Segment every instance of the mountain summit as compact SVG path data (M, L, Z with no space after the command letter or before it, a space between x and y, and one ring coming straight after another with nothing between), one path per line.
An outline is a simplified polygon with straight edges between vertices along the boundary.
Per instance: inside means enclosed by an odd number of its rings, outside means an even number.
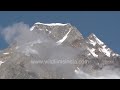
M83 78L83 76L81 76L81 73L87 73L90 75L92 75L103 69L107 66L120 68L120 55L116 53L111 49L94 34L92 32L86 39L75 26L73 26L69 23L65 24L59 23L49 23L51 24L37 22L30 28L29 32L32 37L33 37L32 40L28 38L24 38L25 42L24 43L22 38L18 40L22 42L22 44L18 44L16 41L16 44L0 52L0 78L6 78L4 79L11 78L15 78L15 79L19 78L23 79L24 78L29 79L33 78L34 79L41 79L48 78L46 79L53 78L61 78L59 79L68 78Z

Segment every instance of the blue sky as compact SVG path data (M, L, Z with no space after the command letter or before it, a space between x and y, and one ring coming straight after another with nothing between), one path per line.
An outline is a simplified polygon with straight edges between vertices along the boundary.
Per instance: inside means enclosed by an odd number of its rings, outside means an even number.
M35 22L48 23L53 23L57 22L64 23L70 23L78 28L83 35L85 37L86 37L91 33L93 33L107 45L116 52L120 53L120 18L120 11L0 11L0 27L5 27L9 25L11 25L18 22L23 22L30 25L31 27ZM0 35L0 49L5 48L7 45L4 41L2 37Z

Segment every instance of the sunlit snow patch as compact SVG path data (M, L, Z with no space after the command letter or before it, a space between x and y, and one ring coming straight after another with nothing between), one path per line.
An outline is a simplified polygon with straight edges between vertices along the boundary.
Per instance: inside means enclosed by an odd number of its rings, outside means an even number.
M106 45L105 45L103 46L101 47L103 48L99 48L99 51L104 53L106 56L110 57L111 56L111 52L113 52L109 49L111 48L106 48Z
M30 29L30 31L34 30L35 26L32 26Z
M86 55L89 56L92 54L90 53L88 54Z
M98 57L97 53L96 55L95 53L95 49L93 47L92 49L88 48L87 48L94 57Z
M92 40L89 39L91 45L92 44L94 47L96 44L96 42Z
M34 24L40 24L50 26L64 26L68 24L56 23L42 23L38 22Z
M113 53L112 56L120 56L119 54Z
M69 33L70 33L71 29L70 29L64 37L60 40L56 42L58 45L59 45L64 42L67 38Z
M38 23L34 23L36 24L34 25L30 28L30 31L33 31L36 26L35 25L41 25L54 26L64 26L68 24L56 23L44 23L36 22Z
M99 45L105 44L101 41L101 40L97 38L95 34L93 34L94 37Z
M0 65L4 63L3 61L0 61Z
M10 53L8 52L2 54L7 55Z

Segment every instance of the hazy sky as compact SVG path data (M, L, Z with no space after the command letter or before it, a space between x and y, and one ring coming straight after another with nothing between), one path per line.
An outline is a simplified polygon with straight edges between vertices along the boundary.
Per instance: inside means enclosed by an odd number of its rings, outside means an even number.
M120 11L117 12L117 11L110 12L106 11L28 11L0 11L0 27L5 28L3 27L9 26L15 23L19 22L23 22L30 25L31 27L35 22L48 23L56 23L54 22L63 23L70 23L78 28L83 35L85 37L86 37L91 33L93 33L107 45L116 52L120 53L120 18ZM7 47L1 36L0 37L0 49Z

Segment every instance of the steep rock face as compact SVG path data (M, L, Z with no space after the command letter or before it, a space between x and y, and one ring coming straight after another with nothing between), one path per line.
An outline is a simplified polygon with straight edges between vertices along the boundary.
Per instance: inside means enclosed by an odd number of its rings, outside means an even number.
M93 74L98 71L103 69L106 66L111 66L119 68L120 64L120 55L114 52L106 45L94 34L93 33L86 38L84 38L77 28L68 23L66 24L56 23L52 23L48 24L37 22L30 28L30 32L31 32L34 38L33 40L29 40L29 42L25 42L21 45L17 44L17 43L10 47L0 52L0 78L12 78L16 79L17 78L25 78L29 79L33 78L35 79L39 78L41 79L48 78L46 79L53 78L61 78L59 79L68 78L78 78L74 76L78 75L81 71L79 70L82 70L90 74ZM44 37L45 35L45 40L41 37ZM79 78L82 78L81 75Z
M68 23L69 24L62 24L58 23L54 24L54 23L49 24L45 24L41 23L37 22L39 23L35 23L31 28L31 31L36 31L34 32L41 33L42 32L47 33L50 38L55 41L59 44L61 44L66 45L64 44L69 45L75 45L73 43L77 41L78 42L79 42L83 39L84 39L82 35L77 29L77 28Z

